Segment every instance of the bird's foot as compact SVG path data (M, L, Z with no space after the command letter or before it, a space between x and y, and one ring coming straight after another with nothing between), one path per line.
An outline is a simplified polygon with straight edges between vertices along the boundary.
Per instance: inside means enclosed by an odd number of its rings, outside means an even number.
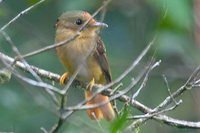
M66 82L69 78L69 74L70 73L66 72L60 77L59 81L60 85L65 85Z
M87 91L92 91L93 85L94 87L95 82L94 77L89 83L86 88Z

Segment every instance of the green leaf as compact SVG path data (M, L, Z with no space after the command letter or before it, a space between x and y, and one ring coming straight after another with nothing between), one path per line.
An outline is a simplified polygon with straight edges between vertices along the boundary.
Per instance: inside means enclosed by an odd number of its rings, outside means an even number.
M163 11L161 15L162 16L166 15L167 19L168 19L172 22L171 23L180 28L189 29L190 29L193 23L192 7L191 4L193 3L188 0L150 0L152 5L153 6L154 6L160 10L161 9ZM162 17L161 19L163 19Z
M128 107L125 107L125 108L121 114L119 114L118 118L114 121L111 128L111 132L114 133L119 132L117 131L122 131L124 129L127 119L127 117L129 113Z

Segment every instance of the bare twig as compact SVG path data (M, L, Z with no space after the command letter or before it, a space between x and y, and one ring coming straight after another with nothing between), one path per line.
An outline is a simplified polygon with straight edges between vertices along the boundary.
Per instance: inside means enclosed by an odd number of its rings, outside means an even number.
M42 133L48 133L48 131L43 127L39 128L44 132Z
M8 26L17 20L17 19L26 14L32 9L44 2L46 0L40 0L40 1L31 6L20 12L20 13L7 23L1 28L0 27L0 32L4 31Z
M179 128L200 128L200 122L194 122L182 120L175 119L165 115L160 114L160 115L155 116L151 117L157 121L165 123L165 124ZM151 113L153 110L145 106L137 101L132 101L132 105L144 113ZM143 122L145 118L141 118L143 119L138 119L142 122Z
M178 107L178 105L180 105L182 102L182 100L178 100L180 101L176 103L178 104L176 104L175 105L171 107L157 112L144 114L145 115L140 115L127 118L131 120L134 119L138 119L134 121L131 125L126 128L126 130L129 130L134 129L141 125L154 116L156 116L163 113L174 110L174 109Z
M44 78L58 82L60 78L60 75L50 72L40 68L38 68L34 66L28 65L32 68L31 69L35 71L36 74L43 78ZM13 63L15 60L12 58L0 52L0 58L10 64L14 64ZM15 67L22 69L24 71L29 72L27 67L26 66L26 65L19 61L18 60L15 64Z
M169 117L165 115L157 115L159 116L154 116L153 119L164 122L165 123L172 126L190 128L200 128L200 122L193 122L181 120L176 119ZM139 102L135 100L133 100L131 101L131 105L132 105L138 109L142 112L144 113L148 113L153 112L153 110L147 107ZM61 77L57 74L54 74L50 72L43 70L41 72L39 68L35 69L40 71L36 71L41 73L37 75L43 75L43 77L57 81L58 81L59 78L57 77ZM127 103L128 102L130 102L130 98L126 95L122 95L116 99L120 100L119 101ZM4 60L12 62L14 59L11 58L1 53L0 52L0 57ZM109 96L112 91L111 89L107 89L103 91L102 94ZM25 70L27 69L23 67L25 66L21 63L22 62L17 61L16 66L18 63L18 67L20 67ZM175 92L179 94L175 94L173 92L171 96L180 94L182 91L178 90ZM42 85L38 85L38 82L35 82L36 86L42 87L40 86ZM68 112L68 116L70 116L72 113L73 112ZM193 75L200 69L198 69L191 75ZM166 98L167 101L170 99ZM164 103L169 103L167 102L161 102ZM54 75L52 76L48 77L50 76L48 75ZM178 89L180 89L182 90L182 87ZM121 93L117 91L116 93ZM188 79L191 80L191 78ZM45 74L48 73L50 74Z
M140 115L129 117L127 118L129 119L133 119L146 118L150 118L157 115L167 112L171 111L178 107L178 105L180 105L182 102L182 100L179 100L177 103L177 104L173 105L173 106L163 110L157 112L144 114L145 115Z
M2 58L1 53L0 55L0 59L6 67L8 69L10 69L8 70L12 72L12 73L23 81L31 85L42 88L46 89L47 87L50 91L51 90L58 94L61 94L60 90L57 88L48 84L43 82L39 82L29 78L23 76L18 73L12 66L12 65L7 62Z
M169 94L170 97L171 95L171 99L175 102L173 103L177 104L177 102L174 98L173 96L172 98L171 88L170 90L169 84L165 75L163 75L164 80Z
M152 66L151 66L145 75L145 77L142 83L139 88L136 92L136 93L133 94L132 99L135 99L139 94L143 87L144 88L146 85L146 83L148 79L150 71L154 69L156 67L160 65L161 61L160 59L159 61L158 61Z
M127 87L123 90L119 92L121 93L117 93L109 98L112 100L112 99L116 99L122 95L126 94L136 85L137 85L142 78L143 76L146 77L146 76L143 75L148 75L147 73L149 73L149 69L150 70L152 66L150 64L148 67L141 72L139 74L136 78L132 80L132 82L127 86L129 87Z
M60 116L57 123L53 126L50 132L50 133L54 133L58 132L58 131L63 124L65 120L61 118L63 117ZM64 108L62 107L63 103L62 102L60 109ZM60 111L62 111L61 109ZM64 98L64 97L63 96L63 98Z
M117 91L123 86L123 83L119 83L116 87L112 89L111 95L112 95Z
M11 46L13 51L17 54L19 58L25 66L29 72L30 73L31 73L36 80L40 82L44 82L42 80L37 74L28 64L24 58L21 58L21 54L18 49L14 43L11 39L6 32L3 31L1 32L4 37L6 40ZM55 104L58 104L58 101L54 93L50 90L46 88L45 90L47 93L48 94L51 96ZM16 62L17 61L14 61L11 66L13 66Z
M153 110L155 111L159 110L163 108L164 108L170 104L173 100L171 97L175 98L181 95L184 91L189 90L190 90L192 86L193 86L195 82L192 81L196 74L199 73L200 69L200 65L199 67L197 67L193 73L191 75L183 86L182 86L176 91L169 96L158 106ZM192 82L193 84L190 83Z
M169 96L158 106L152 110L147 108L144 110L144 106L143 108L139 108L137 109L142 109L143 111L148 111L143 113L150 113L150 114L161 111L162 109L166 107L173 101L172 97L175 98L174 96L176 96L176 97L180 95L185 91L188 89L188 84L190 87L191 83L195 83L193 82L193 78L195 78L195 74L196 75L200 72L199 66L192 74L183 86L179 88L176 92L173 93ZM159 115L155 116L153 118L160 121L164 121L163 122L168 124L169 125L184 128L200 128L200 124L197 122L191 122L185 121L174 119L170 117L163 115L164 116ZM134 125L133 123L132 128L134 128L139 125L143 123L148 119L144 118L141 118L134 122ZM179 105L182 101L181 99L179 102L180 103L175 104L175 107ZM159 117L161 116L161 118ZM133 101L132 102L133 104Z

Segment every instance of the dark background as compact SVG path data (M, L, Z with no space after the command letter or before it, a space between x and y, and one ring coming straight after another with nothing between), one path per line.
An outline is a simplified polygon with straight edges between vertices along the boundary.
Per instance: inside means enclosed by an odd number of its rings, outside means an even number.
M123 80L124 86L144 68L152 57L154 55L157 60L162 60L161 65L152 72L146 86L137 98L142 103L152 108L156 107L159 103L167 97L168 93L166 85L163 79L164 74L167 78L171 91L178 89L187 79L194 69L200 63L199 54L198 42L195 42L196 31L195 26L193 5L194 1L190 0L113 0L108 7L104 22L108 24L108 28L102 30L101 34L107 49L107 53L112 71L113 79L117 78L137 57L145 47L156 35L157 38L153 47L146 57L142 61L136 69L132 72ZM13 76L10 82L0 85L0 132L12 132L21 133L34 132L32 133L42 132L40 128L43 127L48 130L56 123L58 118L55 114L56 109L51 100L42 90L23 82ZM30 52L54 43L54 36L55 32L54 25L57 18L64 12L70 10L84 10L93 13L96 9L102 5L102 0L46 0L44 3L31 10L29 13L23 16L12 24L5 30L22 54ZM167 113L170 116L180 119L195 121L200 120L199 89L195 88L178 97L184 101L177 109ZM97 122L90 120L84 111L79 111L72 115L65 123L60 132L77 132L82 133L89 132L102 132ZM23 10L32 5L37 0L6 0L0 3L0 28ZM59 61L57 57L54 49L26 59L28 63L47 70L60 74L64 73L64 68ZM153 133L157 132L170 133L181 133L188 132L195 133L200 130L182 129L178 129L164 124L149 120L146 124L142 125L139 132L146 133ZM83 99L83 90L72 88L68 95L68 105L74 105ZM0 51L10 56L14 57L15 55L11 48L10 44L6 42L4 38L0 35ZM99 122L106 132L111 132L111 124L105 121ZM136 115L141 113L134 109L133 111ZM23 75L31 77L30 75L22 72ZM121 103L117 104L120 108ZM134 91L138 88L135 86Z

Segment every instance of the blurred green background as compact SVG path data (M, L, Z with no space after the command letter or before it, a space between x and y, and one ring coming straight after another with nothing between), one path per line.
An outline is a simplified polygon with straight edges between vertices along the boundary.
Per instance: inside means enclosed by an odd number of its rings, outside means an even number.
M194 24L198 11L193 9L196 5L194 0L113 0L108 7L104 22L108 24L108 28L102 30L101 35L107 48L107 52L112 72L113 79L117 78L137 57L154 36L157 36L154 46L148 54L134 71L129 74L123 82L124 86L141 71L154 54L157 60L162 59L161 65L152 72L146 86L137 98L142 103L152 108L156 107L168 94L167 88L162 75L166 76L172 91L183 85L194 69L200 62L199 54L198 31L198 24ZM56 123L58 118L55 114L56 108L52 102L51 98L41 90L25 83L13 76L10 82L0 85L0 132L31 133L37 133L42 132L40 128L43 127L48 130ZM92 13L102 4L102 0L46 0L44 3L35 8L12 24L5 30L11 38L22 54L27 53L54 43L54 36L55 32L54 25L57 18L64 12L70 10L85 10ZM198 87L187 92L179 98L184 101L176 110L166 113L175 118L196 121L200 120L200 104L199 106L200 94ZM79 111L72 115L65 123L59 132L62 133L84 133L88 132L101 133L102 131L97 122L90 120L84 111ZM34 4L37 0L6 0L0 3L0 28L9 21L21 11ZM64 72L64 68L60 63L56 55L55 50L51 50L29 58L26 60L31 64L50 71L61 74ZM139 132L144 133L153 133L157 132L170 133L195 133L200 132L200 130L184 129L179 129L150 120L141 126ZM75 88L69 90L68 99L68 105L74 105L83 99L83 90ZM15 55L9 43L6 42L4 38L0 35L0 51L10 56L14 57ZM105 132L111 132L112 124L102 120L100 123ZM141 113L134 109L132 112L136 115ZM20 72L26 76L31 76L23 72ZM132 93L138 88L136 86ZM117 103L120 108L121 103Z

